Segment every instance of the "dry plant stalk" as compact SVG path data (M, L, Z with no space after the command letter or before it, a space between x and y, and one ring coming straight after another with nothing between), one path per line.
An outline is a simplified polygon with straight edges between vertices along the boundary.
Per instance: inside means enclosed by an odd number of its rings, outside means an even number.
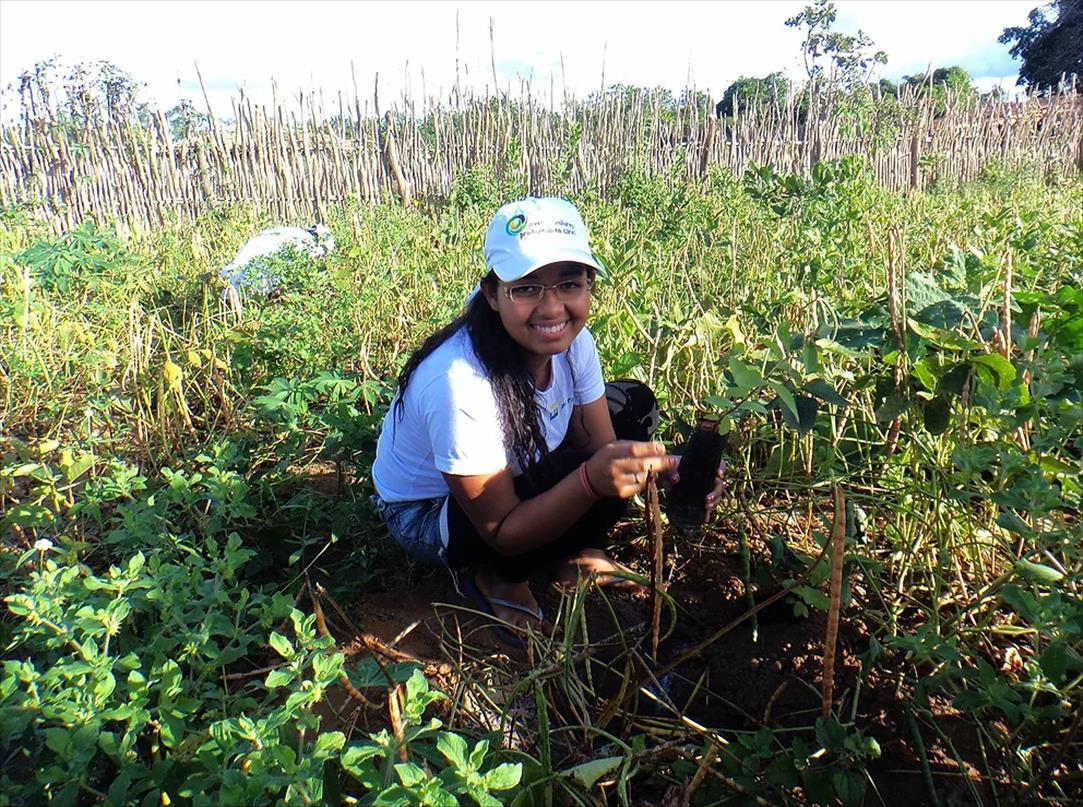
M765 707L763 717L761 723L767 727L770 721L771 712L775 704L781 695L789 685L789 679L781 681L782 682L771 695Z
M233 681L242 680L263 675L281 667L283 664L275 664L247 671L227 674L223 676L224 680L229 681Z
M844 494L840 486L833 484L834 516L832 533L830 539L832 558L828 614L823 659L822 714L825 720L830 719L832 707L837 640L841 603L841 597L846 531L846 507Z
M960 394L959 413L959 420L958 441L965 446L966 442L971 382L974 375L974 370L972 366L964 383Z
M646 486L646 498L647 502L646 519L647 528L651 539L652 557L651 582L651 657L657 660L661 626L661 619L663 596L665 555L663 529L659 504L659 496L656 477L653 472L648 474Z
M1024 451L1029 451L1031 446L1030 434L1033 427L1029 422L1016 430L1016 441ZM1036 309L1030 320L1027 333L1032 345L1040 330L1041 322L1041 311ZM1025 369L1021 379L1023 388L1029 393L1033 374L1030 369ZM1034 360L1037 350L1032 348L1026 352L1024 359L1028 364Z
M704 754L693 777L684 791L682 798L682 805L690 805L695 794L698 790L706 776L708 770L717 758L718 754L718 749L712 742Z
M1010 361L1013 341L1012 336L1012 318L1011 313L1014 267L1012 252L1009 250L1004 253L1004 294L1003 307L1001 315L1001 323L1000 344L1002 355Z
M900 257L903 253L903 247L898 229L893 225L889 230L888 247L888 262L886 272L886 279L889 313L900 354L895 373L896 386L898 387L903 368L902 363L905 357L906 304L905 295L905 270L900 268Z
M905 342L906 315L904 278L906 272L900 272L898 267L899 255L903 252L898 229L894 226L889 230L888 247L888 261L886 271L886 282L889 314L898 349L898 356L893 372L896 395L900 392L905 371L904 364L906 355ZM881 472L885 472L896 449L901 429L901 417L896 417L890 425L886 441L886 450Z
M317 583L316 590L320 597L327 600L331 605L340 619L352 633L368 650L378 653L386 658L401 662L417 662L417 658L387 645L376 637L361 630L346 613L342 607L321 585Z
M306 586L313 605L317 629L319 633L335 642L334 638L328 630L318 594L312 589L311 582L306 579ZM365 707L374 709L375 705L368 698L355 687L344 672L339 672L339 680L341 685L351 697Z
M772 804L762 797L752 792L745 786L730 777L711 767L701 767L697 771L701 771L712 776L732 791L743 795L758 807L772 807ZM686 751L681 754L687 759L695 761ZM717 748L712 744L712 749Z
M408 749L405 742L403 721L402 723L400 700L402 692L402 686L398 685L388 692L388 704L389 718L394 736L398 745L398 758L401 763L406 763L409 759Z

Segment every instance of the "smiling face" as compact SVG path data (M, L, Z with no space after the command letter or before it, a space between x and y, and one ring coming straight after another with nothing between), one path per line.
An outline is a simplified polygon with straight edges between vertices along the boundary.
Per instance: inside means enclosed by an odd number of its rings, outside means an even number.
M544 378L550 357L567 350L585 325L591 303L589 284L592 273L581 263L561 262L543 266L521 279L510 283L500 282L495 285L483 284L483 290L491 308L498 313L507 332L525 351L528 364L539 382ZM509 296L509 291L521 287L542 285L553 288L559 284L568 284L562 289L546 288L538 301L519 301ZM583 290L576 294L572 286L577 281L583 285Z

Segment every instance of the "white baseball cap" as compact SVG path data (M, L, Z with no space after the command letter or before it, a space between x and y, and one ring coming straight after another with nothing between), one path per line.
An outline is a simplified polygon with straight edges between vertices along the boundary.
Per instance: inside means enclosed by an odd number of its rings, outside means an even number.
M565 199L553 197L529 197L503 205L497 212L490 223L484 242L484 252L487 266L504 282L517 281L546 264L565 261L580 263L604 272L604 268L589 248L587 227L575 206Z

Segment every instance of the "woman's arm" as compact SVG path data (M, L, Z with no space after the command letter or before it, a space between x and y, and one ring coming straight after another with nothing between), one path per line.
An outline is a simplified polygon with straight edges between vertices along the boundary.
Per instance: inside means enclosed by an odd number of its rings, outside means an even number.
M496 551L505 555L516 555L547 544L574 524L595 501L577 472L571 473L547 491L526 500L520 500L516 494L510 469L504 469L496 473L466 476L444 474L451 493L484 540ZM675 458L667 456L662 444L631 441L616 441L604 445L586 462L589 485L600 496L628 498L642 489L649 471L668 470L675 462Z
M594 452L616 439L605 395L590 403L576 405L573 409L565 442L569 447Z

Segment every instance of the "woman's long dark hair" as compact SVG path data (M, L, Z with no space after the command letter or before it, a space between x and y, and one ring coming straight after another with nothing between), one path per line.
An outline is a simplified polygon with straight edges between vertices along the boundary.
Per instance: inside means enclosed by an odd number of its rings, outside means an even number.
M522 470L549 452L539 422L534 379L526 367L521 346L506 332L499 314L490 307L483 290L479 291L468 304L464 313L428 337L407 361L397 380L398 397L395 414L400 421L404 415L405 393L411 377L421 362L464 326L467 330L473 350L487 373L496 402L505 444ZM498 281L491 271L482 281L482 287L495 294Z

